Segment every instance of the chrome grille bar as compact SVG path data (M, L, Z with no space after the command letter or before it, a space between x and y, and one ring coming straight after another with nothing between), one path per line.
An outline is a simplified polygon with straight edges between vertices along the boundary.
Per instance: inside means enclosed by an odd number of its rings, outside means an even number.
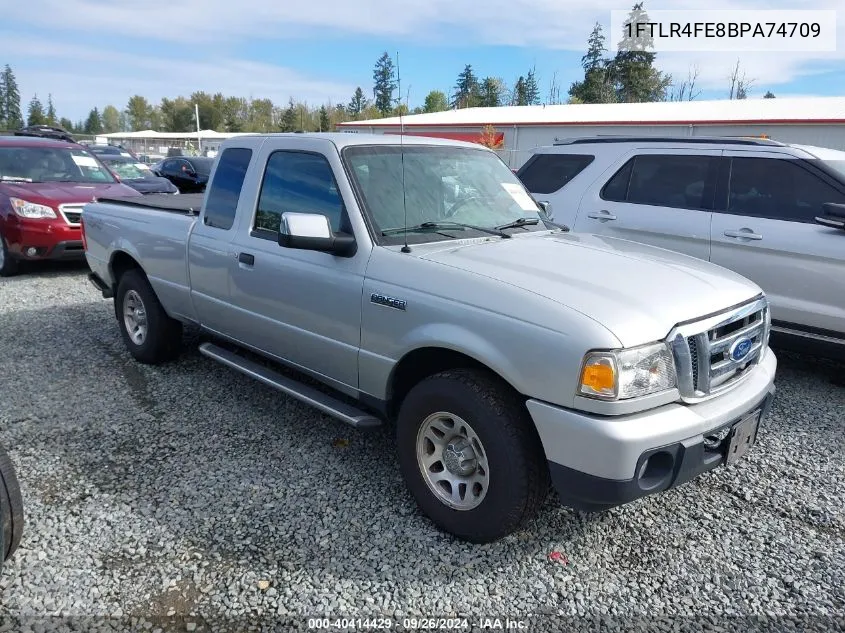
M674 352L679 389L682 399L687 402L701 401L726 390L738 383L761 359L769 338L770 320L768 301L762 296L754 300L731 309L697 321L681 324L672 331L668 339ZM740 345L749 347L745 353L732 355Z

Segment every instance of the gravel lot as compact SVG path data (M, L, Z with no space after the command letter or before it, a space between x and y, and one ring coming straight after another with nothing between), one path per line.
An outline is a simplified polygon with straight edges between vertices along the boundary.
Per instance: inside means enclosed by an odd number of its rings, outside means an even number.
M843 366L780 352L777 398L756 450L738 466L713 472L675 491L599 515L582 515L559 506L553 495L531 528L492 545L473 546L439 533L416 510L400 478L389 431L355 431L199 355L188 339L182 360L158 369L135 364L122 346L110 301L102 300L86 279L84 266L56 265L0 281L0 439L16 463L24 495L27 523L21 548L0 574L0 630L55 630L62 616L75 616L72 626L178 630L247 629L247 623L306 628L308 614L342 617L465 615L471 624L484 617L523 618L535 631L568 628L585 622L532 614L607 616L610 628L644 626L659 617L676 618L675 626L696 626L704 613L727 629L793 625L798 630L842 630L845 619L845 394ZM770 617L728 622L725 615Z

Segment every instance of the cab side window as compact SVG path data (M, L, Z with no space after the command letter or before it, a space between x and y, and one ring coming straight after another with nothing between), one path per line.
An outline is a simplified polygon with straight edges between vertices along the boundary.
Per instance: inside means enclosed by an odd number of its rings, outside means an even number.
M324 156L308 152L280 150L272 153L268 160L264 175L253 225L253 236L277 240L282 213L290 212L323 214L328 218L334 231L349 230L344 221L345 209L330 164Z
M231 229L234 223L238 202L252 155L252 150L247 148L228 148L220 155L215 173L209 187L204 214L204 221L205 225L227 230Z
M731 160L731 171L727 212L731 214L797 222L814 223L814 218L823 213L822 205L829 202L845 203L845 195L801 165L797 159L744 158L736 157Z
M715 186L719 159L714 156L642 154L634 157L614 175L602 190L602 198L611 201L665 207L698 210L712 210L715 191Z

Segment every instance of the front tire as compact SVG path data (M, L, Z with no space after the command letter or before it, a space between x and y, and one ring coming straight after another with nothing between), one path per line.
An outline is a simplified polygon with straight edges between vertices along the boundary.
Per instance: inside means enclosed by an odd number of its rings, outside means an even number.
M115 299L116 315L123 340L133 357L141 363L150 364L159 364L176 358L180 352L182 335L182 324L167 315L145 275L139 270L129 270L121 276Z
M549 490L549 475L543 448L529 415L519 397L511 388L489 372L472 369L457 369L441 372L425 379L411 389L401 406L397 423L397 442L400 467L405 481L421 510L442 529L462 539L477 543L492 542L518 530L535 517Z
M18 547L21 540L24 522L23 502L19 485L13 465L8 455L2 447L0 447L0 562L8 560L14 553Z
M0 232L0 277L10 277L16 275L19 269L19 261L12 257L6 245L5 239Z

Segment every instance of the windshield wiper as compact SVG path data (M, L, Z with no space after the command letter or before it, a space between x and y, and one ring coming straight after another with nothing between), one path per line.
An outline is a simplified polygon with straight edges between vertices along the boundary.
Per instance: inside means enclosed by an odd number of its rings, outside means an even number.
M6 182L23 183L39 183L44 181L35 180L23 177L9 176L0 176L0 181Z
M448 221L438 222L431 221L407 227L396 227L383 230L381 233L384 236L402 233L406 231L411 232L430 231L437 232L444 229L458 230L456 229L471 229L495 235L504 238L511 238L510 234L505 233L498 228L483 227L469 224Z
M529 218L521 217L511 222L495 227L498 230L523 227L533 225L537 225L542 219L536 218ZM568 231L570 230L568 226L554 222L544 218L542 221L547 224L551 225L564 231Z

